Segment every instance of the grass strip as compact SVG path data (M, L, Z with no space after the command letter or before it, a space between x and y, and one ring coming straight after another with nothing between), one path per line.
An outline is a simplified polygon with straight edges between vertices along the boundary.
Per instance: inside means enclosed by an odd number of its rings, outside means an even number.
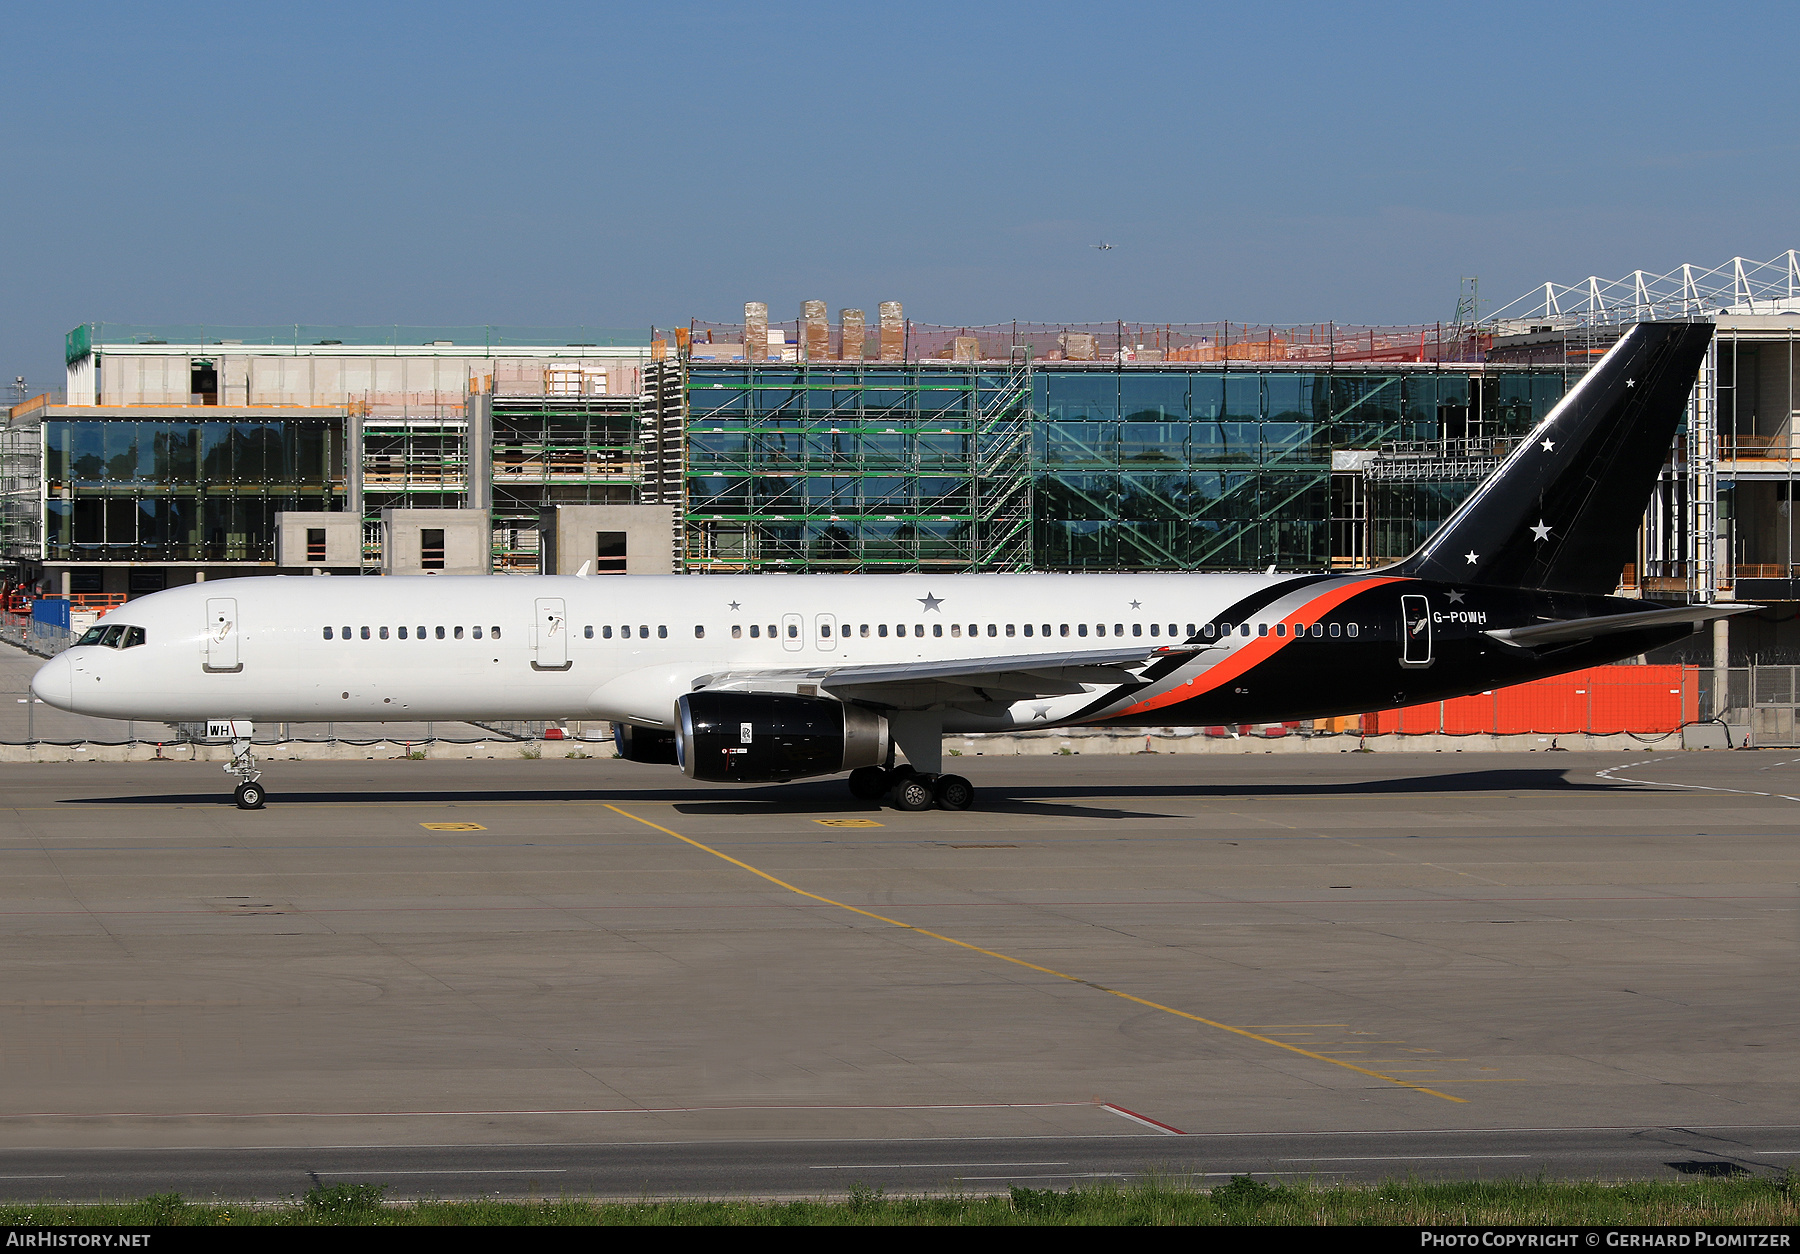
M654 1226L1048 1225L1765 1226L1800 1224L1800 1180L1790 1173L1777 1178L1745 1176L1687 1181L1614 1183L1531 1180L1464 1182L1395 1181L1374 1186L1265 1183L1243 1175L1211 1190L1153 1180L1123 1185L1101 1184L1063 1191L1014 1188L1004 1195L892 1195L857 1184L847 1197L796 1201L714 1200L603 1201L572 1199L387 1202L385 1185L335 1183L284 1203L194 1202L172 1193L112 1204L0 1205L0 1225L20 1227L93 1226Z

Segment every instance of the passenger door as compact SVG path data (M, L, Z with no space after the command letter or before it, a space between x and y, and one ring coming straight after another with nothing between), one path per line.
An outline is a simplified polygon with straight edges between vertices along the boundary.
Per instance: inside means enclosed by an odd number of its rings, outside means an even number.
M1402 615L1402 649L1401 666L1409 668L1424 668L1432 665L1432 627L1428 599L1425 595L1403 595L1401 599Z
M236 598L211 598L206 601L206 633L204 647L203 671L207 673L237 673L243 670L240 652L241 629L237 617Z
M532 650L532 669L542 671L565 671L571 668L564 601L560 598L540 598L536 600L531 646Z

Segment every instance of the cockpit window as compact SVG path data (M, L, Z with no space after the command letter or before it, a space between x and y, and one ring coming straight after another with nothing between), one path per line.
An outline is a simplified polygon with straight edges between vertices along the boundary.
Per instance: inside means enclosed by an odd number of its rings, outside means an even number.
M76 645L101 646L115 648L129 648L144 644L146 640L145 628L120 624L106 625L96 625L88 629L77 641Z

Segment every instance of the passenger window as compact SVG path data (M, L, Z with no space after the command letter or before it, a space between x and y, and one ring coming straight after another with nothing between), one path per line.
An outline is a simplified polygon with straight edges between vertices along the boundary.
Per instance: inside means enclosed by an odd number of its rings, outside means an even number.
M1358 624L1353 622L1346 625L1346 633L1348 637L1354 638L1358 636Z
M341 628L341 639L348 640L352 639L352 631L350 627L346 625Z
M951 625L951 636L960 638L963 634L962 629L962 625L960 623Z
M92 643L88 637L94 635L97 629L90 629L77 644L87 644ZM330 640L334 638L334 632L332 627L326 626L323 630L323 639Z
M438 640L442 640L446 638L446 632L445 627L440 625L435 628L435 635Z
M668 635L668 630L666 625L659 625L657 629L657 635L659 639L666 639Z
M1195 624L1187 624L1187 634L1189 638L1195 635ZM1170 635L1176 634L1175 629L1175 625L1171 624L1170 629Z
M613 636L613 629L611 625L601 625L601 635L603 639L611 639Z
M1040 634L1044 637L1049 637L1051 634L1051 624L1043 624L1040 629ZM1066 635L1066 628L1064 633Z
M1068 624L1060 624L1060 636L1067 637L1070 635L1070 628Z
M403 640L408 638L408 628L404 626L397 627L397 634L398 638Z
M1262 622L1256 625L1258 629L1257 633L1259 637L1266 637L1269 633L1269 623Z
M704 638L705 630L703 625L696 625L694 629L695 639Z
M474 626L472 629L472 633L473 639L479 640L483 638L483 629L479 626Z
M1329 625L1329 635L1334 638L1340 637L1340 624L1334 622Z
M1086 637L1088 634L1088 627L1087 623L1077 624L1077 634L1081 637Z
M1239 635L1243 637L1248 637L1251 633L1251 629L1249 623L1239 625Z
M787 631L789 638L798 638L798 624L789 624Z
M461 625L453 627L453 635L455 639L462 639L464 635L464 629ZM589 628L588 633L591 639L591 628Z
M753 624L750 627L750 634L751 638L760 638L760 629L759 625Z
M913 635L917 638L922 638L926 632L923 624L914 624Z
M491 638L496 640L501 638L501 629L497 624L491 627L490 632Z
M862 624L860 627L860 635L865 638L870 637L870 625L866 624Z
M1033 625L1028 623L1023 625L1023 635L1030 638L1033 634Z
M145 630L141 627L134 626L127 629L122 648L129 648L144 644L146 640Z
M1322 624L1318 623L1312 624L1310 633L1313 638L1322 638L1324 634L1324 628Z
M428 631L426 627L422 625L419 625L416 630L417 638L422 640L426 639L428 635Z
M832 633L831 624L820 624L820 635L823 637L829 637Z
M1276 636L1285 637L1287 634L1287 625L1284 622L1276 624L1275 630Z
M888 626L886 623L877 625L877 635L881 638L885 638L889 635Z
M389 638L389 628L386 626L382 626L378 628L378 634L379 638L385 640Z
M943 637L943 625L940 623L932 625L932 633L934 637Z
M1115 623L1113 629L1113 633L1115 637L1124 637L1124 625ZM1104 630L1100 634L1105 635Z
M731 629L732 633L732 638L737 639L742 637L743 630L741 625L733 625Z
M592 625L586 625L584 628L584 639L594 639L594 629Z
M1012 639L1015 635L1015 625L1009 623L1005 627L1005 636Z
M1214 624L1209 623L1204 626L1203 632L1204 638L1210 639L1214 637L1216 633Z

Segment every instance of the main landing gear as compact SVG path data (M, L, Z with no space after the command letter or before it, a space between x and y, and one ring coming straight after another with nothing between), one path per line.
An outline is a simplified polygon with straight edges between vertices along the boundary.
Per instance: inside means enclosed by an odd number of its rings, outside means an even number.
M872 766L860 768L849 775L848 784L852 795L863 801L881 801L895 809L910 812L924 811L934 807L954 811L969 810L974 804L975 792L969 781L957 775L919 773L910 766L886 768Z
M238 808L246 810L257 810L263 808L267 794L260 784L260 772L252 751L252 742L247 739L234 739L232 743L233 757L224 769L227 773L237 776L241 781L234 790L234 799Z

